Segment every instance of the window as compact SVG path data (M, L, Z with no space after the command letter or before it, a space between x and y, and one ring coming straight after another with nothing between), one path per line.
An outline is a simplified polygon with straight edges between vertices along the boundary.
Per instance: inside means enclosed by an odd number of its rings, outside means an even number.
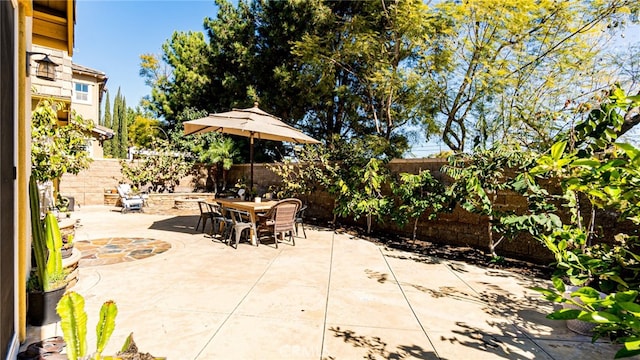
M85 83L75 83L74 86L74 100L78 102L85 103L91 103L90 89L90 85Z
M89 138L85 144L84 149L88 154L90 158L94 158L93 143L94 139L93 138Z

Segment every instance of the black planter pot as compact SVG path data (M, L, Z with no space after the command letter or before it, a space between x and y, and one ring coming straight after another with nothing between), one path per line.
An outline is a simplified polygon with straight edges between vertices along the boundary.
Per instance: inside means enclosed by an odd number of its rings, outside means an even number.
M63 287L46 292L36 291L30 291L28 295L28 312L29 324L33 326L42 326L60 321L60 318L56 311L56 306L64 294L67 286L63 286Z

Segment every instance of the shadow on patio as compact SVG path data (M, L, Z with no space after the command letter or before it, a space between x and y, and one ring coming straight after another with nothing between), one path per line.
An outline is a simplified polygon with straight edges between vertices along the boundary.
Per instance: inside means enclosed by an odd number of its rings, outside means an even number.
M184 233L195 234L200 232L200 230L195 230L195 225L197 224L199 216L197 215L180 215L153 222L149 229L156 230L176 232Z

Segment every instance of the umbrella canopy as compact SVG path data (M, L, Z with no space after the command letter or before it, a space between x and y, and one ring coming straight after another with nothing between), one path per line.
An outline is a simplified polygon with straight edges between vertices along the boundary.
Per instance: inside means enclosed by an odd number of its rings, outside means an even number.
M184 122L184 134L188 135L214 131L226 134L236 135L250 138L251 188L253 187L253 139L270 140L306 144L316 144L321 142L286 124L277 117L270 114L258 108L258 104L255 102L254 107L245 109L234 109L231 111L221 113L211 114L206 117L194 120Z

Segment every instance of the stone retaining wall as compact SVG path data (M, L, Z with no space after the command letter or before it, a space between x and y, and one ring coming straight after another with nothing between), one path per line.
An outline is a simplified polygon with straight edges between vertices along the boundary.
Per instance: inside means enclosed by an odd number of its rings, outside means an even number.
M428 220L426 216L420 219L417 229L417 238L440 243L468 246L487 250L488 237L487 230L487 218L458 209L450 214L441 214L434 220ZM114 189L121 178L119 160L105 159L94 161L89 169L75 176L66 174L62 179L60 188L63 195L73 196L77 206L101 204L105 203L105 189ZM548 263L553 260L552 254L538 242L524 235L521 239L503 242L498 249L498 254L529 260L540 263ZM318 191L302 200L309 205L306 214L308 221L327 226L333 221L333 213L334 199L326 192ZM182 178L175 194L151 194L149 201L150 206L159 206L174 207L176 196L184 196L196 187L206 183L201 177L207 173L203 166L195 169L194 174L201 175ZM417 173L421 170L430 170L435 177L443 181L440 169L447 161L443 159L398 159L390 162L389 167L393 173ZM266 192L271 185L279 185L280 178L264 164L254 164L254 182L260 194ZM382 222L374 222L372 231L379 231L404 237L412 237L412 223L400 230L389 218ZM227 176L227 186L232 187L240 178L247 184L250 177L250 164L233 165ZM499 203L506 209L521 209L527 206L526 200L516 194L503 192L498 195ZM357 221L350 219L336 219L339 223L347 225L356 224L364 227L364 218ZM608 219L603 226L615 229L616 223ZM213 200L213 194L197 192L197 196L204 196L209 200Z
M69 196L74 198L75 206L92 205L101 205L106 203L110 205L115 204L117 197L116 187L122 178L120 162L116 159L96 159L92 163L89 169L81 171L78 175L65 174L60 181L60 193L65 196ZM188 176L180 180L179 186L175 189L176 193L190 193L193 189L194 176ZM109 191L113 191L114 195L109 199L105 199L105 194Z

